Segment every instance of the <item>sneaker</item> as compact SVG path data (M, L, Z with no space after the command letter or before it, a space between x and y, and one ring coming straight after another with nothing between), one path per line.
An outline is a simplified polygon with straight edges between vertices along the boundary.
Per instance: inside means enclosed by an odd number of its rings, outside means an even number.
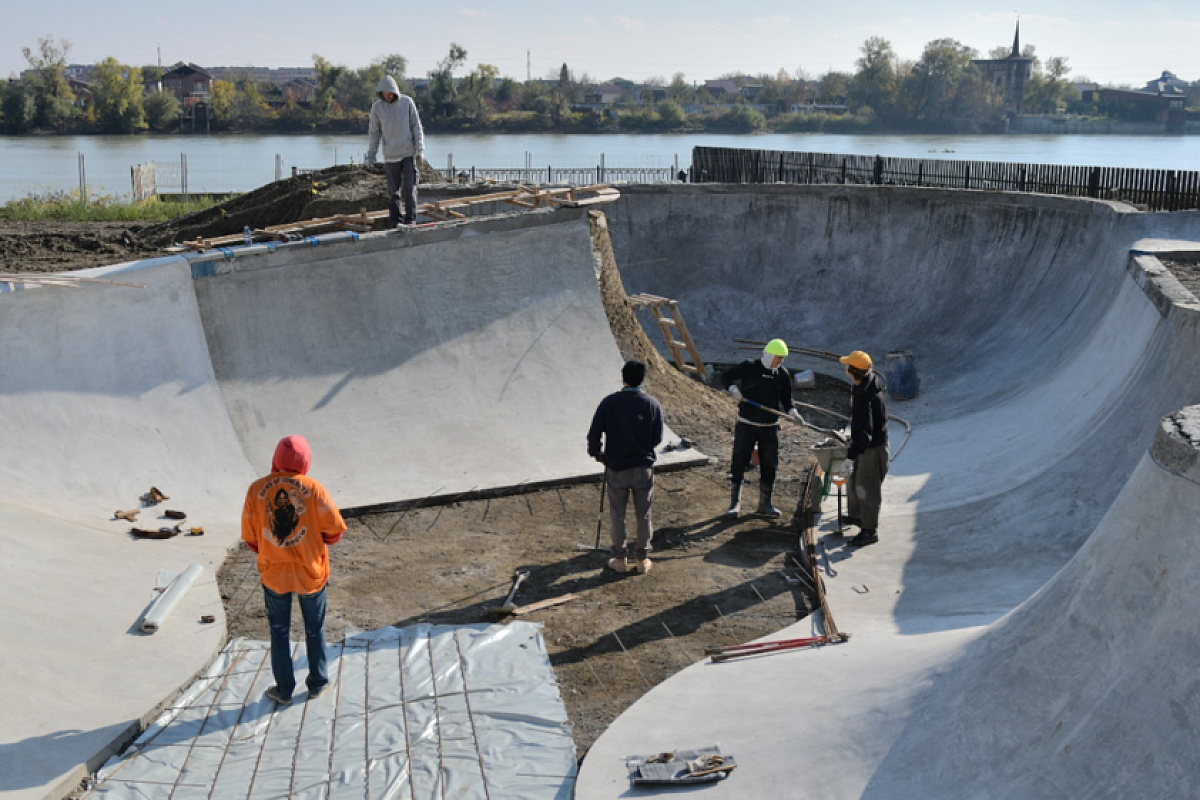
M625 557L616 557L608 560L608 567L619 573L627 573L629 568Z
M844 526L849 525L857 526L861 527L861 519L856 517L848 516L839 516L838 519L839 524Z
M850 547L861 547L870 545L878 542L878 536L876 530L867 529L863 530L849 541Z
M653 563L649 558L642 558L638 564L638 571L643 575L648 573L652 569Z
M310 689L308 696L309 700L316 700L328 693L332 685L331 683L327 683L315 690Z
M279 705L288 705L291 701L291 697L284 697L277 686L271 686L265 691L265 696Z
M735 519L739 517L740 513L740 504L735 504L728 509L723 515L727 518Z

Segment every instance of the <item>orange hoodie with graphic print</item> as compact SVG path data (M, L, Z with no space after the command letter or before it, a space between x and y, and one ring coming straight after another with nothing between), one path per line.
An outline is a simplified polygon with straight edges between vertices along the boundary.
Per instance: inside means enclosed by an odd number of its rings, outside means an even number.
M322 485L306 474L311 464L311 450L302 436L288 436L279 442L274 456L271 473L252 484L246 496L242 519L242 538L258 556L258 566L263 584L276 593L312 594L322 590L329 578L328 545L337 543L347 528L338 508Z

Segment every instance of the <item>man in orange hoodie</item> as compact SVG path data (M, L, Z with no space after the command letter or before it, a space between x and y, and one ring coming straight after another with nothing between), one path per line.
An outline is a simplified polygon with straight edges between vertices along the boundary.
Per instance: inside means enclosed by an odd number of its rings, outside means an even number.
M271 639L271 662L275 683L265 694L278 704L290 703L296 683L290 645L292 594L297 596L304 622L309 673L306 681L310 699L316 699L328 688L324 627L329 566L328 545L337 544L347 527L336 505L322 484L307 475L312 459L310 447L303 436L287 436L277 444L270 474L254 482L246 495L242 518L242 539L258 556L258 567L262 580Z

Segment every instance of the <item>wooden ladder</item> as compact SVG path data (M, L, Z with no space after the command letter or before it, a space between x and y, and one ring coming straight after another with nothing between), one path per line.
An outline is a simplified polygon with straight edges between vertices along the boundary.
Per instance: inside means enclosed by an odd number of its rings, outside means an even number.
M707 378L707 371L697 347L688 330L678 306L678 301L647 294L637 294L629 298L635 309L649 309L665 339L668 348L677 367L682 371L696 374L703 380ZM684 356L685 347L691 358L690 364Z

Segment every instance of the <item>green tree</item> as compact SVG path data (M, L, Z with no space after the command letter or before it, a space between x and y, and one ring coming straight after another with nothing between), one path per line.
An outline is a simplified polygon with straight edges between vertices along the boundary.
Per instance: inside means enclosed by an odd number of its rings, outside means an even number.
M95 65L92 78L93 101L97 122L106 130L123 133L130 133L146 128L145 115L143 105L143 84L140 68L123 65L110 56Z
M668 129L673 129L683 126L686 122L686 115L681 105L676 101L672 99L666 99L656 105L656 110L664 126Z
M35 124L37 113L36 99L33 91L23 83L18 83L8 88L5 93L2 105L5 128L8 133L23 133L29 131Z
M273 113L263 97L257 85L250 80L238 86L229 109L228 121L231 127L238 129L252 129L260 126L272 117Z
M885 118L894 115L898 88L897 57L890 43L885 39L877 36L868 38L860 48L861 56L856 62L857 71L851 82L849 95L851 108L869 107L877 114Z
M853 77L843 72L832 71L822 75L818 82L816 97L817 103L841 105L847 102Z
M23 48L22 53L34 72L31 82L37 110L36 124L49 128L57 128L70 119L79 115L79 111L75 104L76 98L65 76L67 60L71 45L68 41L47 36L38 40L37 49Z
M165 91L158 91L150 94L143 99L143 107L148 127L154 131L166 131L180 117L181 105L173 93Z
M429 72L431 81L429 89L429 100L433 116L444 117L454 116L456 111L457 89L453 75L454 70L466 63L467 51L456 43L451 43L448 55L438 62L437 69Z
M976 130L992 121L999 106L998 100L991 88L984 83L978 69L972 62L976 52L953 39L944 38L928 42L922 54L901 86L902 101L911 121L922 129L964 131Z
M1077 105L1080 98L1078 90L1065 77L1070 71L1066 57L1051 57L1047 59L1045 69L1037 69L1031 77L1025 93L1023 107L1025 111L1032 113L1058 113Z
M236 88L230 81L218 80L212 83L209 100L211 113L216 121L223 125L228 125L237 92Z
M490 64L480 64L461 82L458 109L460 114L470 118L480 124L485 124L490 115L491 101L494 96L495 79L499 77L499 68Z
M760 112L745 104L734 104L727 112L713 120L713 126L720 129L742 132L752 132L764 128L766 123L764 115Z
M318 54L313 54L314 71L316 72L317 84L315 92L314 109L320 119L327 119L333 114L336 102L337 85L343 73L348 70L345 66L333 64Z

